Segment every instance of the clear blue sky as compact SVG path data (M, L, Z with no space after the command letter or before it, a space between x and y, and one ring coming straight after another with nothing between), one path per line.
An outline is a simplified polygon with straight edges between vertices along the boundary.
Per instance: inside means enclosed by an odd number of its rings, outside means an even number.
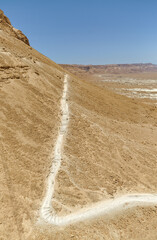
M25 1L21 0L2 0L0 7L10 19L12 24L17 28L21 30L26 34L30 41L31 46L58 63L83 64L100 64L123 63L151 62L157 64L157 0L44 0L29 0Z

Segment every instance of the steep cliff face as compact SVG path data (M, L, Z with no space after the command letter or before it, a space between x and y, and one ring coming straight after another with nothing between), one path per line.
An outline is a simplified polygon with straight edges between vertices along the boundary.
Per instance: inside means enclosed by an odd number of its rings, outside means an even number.
M10 19L9 21L8 16L7 18L2 10L0 10L0 30L1 30L8 33L13 36L22 41L28 45L30 45L29 42L28 38L22 33L23 32L19 30L14 28L11 24Z

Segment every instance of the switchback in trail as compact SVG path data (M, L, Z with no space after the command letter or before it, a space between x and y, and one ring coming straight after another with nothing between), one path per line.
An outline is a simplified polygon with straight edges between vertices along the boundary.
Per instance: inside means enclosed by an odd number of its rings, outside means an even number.
M143 206L147 205L148 206L157 204L157 194L134 194L126 195L113 199L100 202L96 204L90 205L90 206L79 210L73 213L69 214L65 216L58 216L52 206L52 201L54 193L55 181L56 176L60 167L62 159L62 154L64 139L68 127L69 117L69 113L67 93L68 87L68 77L67 73L64 77L64 86L63 93L61 101L61 110L62 114L61 119L61 123L56 142L54 151L51 156L52 164L48 178L45 198L44 199L40 211L40 218L44 220L46 223L59 226L69 224L80 221L100 216L106 214L114 213L133 207L139 206Z

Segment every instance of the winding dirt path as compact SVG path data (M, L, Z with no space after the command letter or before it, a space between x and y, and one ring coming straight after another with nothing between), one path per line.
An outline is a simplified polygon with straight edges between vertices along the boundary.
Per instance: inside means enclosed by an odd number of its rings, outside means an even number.
M59 131L54 151L51 157L53 159L51 169L48 178L46 193L45 197L42 204L40 211L40 218L46 222L46 223L59 226L81 221L99 216L109 213L113 213L127 209L133 207L139 206L143 206L147 205L148 206L157 204L157 194L137 194L125 195L118 198L104 201L90 206L77 211L71 214L66 215L61 217L56 214L52 206L52 201L54 192L55 180L57 174L61 164L62 156L62 152L64 137L66 133L68 125L69 119L69 113L67 96L68 84L68 75L66 74L64 78L64 86L63 93L61 101L61 111L62 113L60 130Z

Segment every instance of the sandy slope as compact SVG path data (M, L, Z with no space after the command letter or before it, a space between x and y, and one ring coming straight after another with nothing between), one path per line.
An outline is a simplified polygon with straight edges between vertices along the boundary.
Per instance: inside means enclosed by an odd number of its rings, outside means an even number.
M50 155L56 138L58 125L60 106L60 100L62 92L64 73L62 69L56 64L21 41L1 29L0 34L0 110L0 135L1 139L0 150L0 203L1 207L0 216L0 237L6 239L25 239L31 232L36 221L36 216L42 200L45 183L45 179L51 162Z
M62 152L64 135L66 134L69 118L69 113L67 99L67 91L68 85L67 81L68 75L65 75L64 80L64 85L63 94L61 100L61 113L62 115L61 120L61 124L57 138L54 151L51 155L52 163L52 167L51 165L50 172L48 178L46 193L40 212L41 218L42 218L47 221L50 222L54 223L57 222L57 217L52 207L52 203L51 203L54 193L54 191L55 179L61 164L62 156Z
M61 120L61 125L58 134L55 146L54 153L52 153L52 164L48 178L46 194L40 211L40 220L44 220L47 223L54 225L60 226L82 221L106 214L112 214L123 210L131 207L142 206L146 205L150 206L157 203L157 194L142 194L126 195L109 201L99 202L96 204L83 209L81 211L77 211L72 214L69 214L65 216L58 216L52 207L51 202L53 198L55 185L55 179L58 173L62 160L62 150L64 146L64 137L68 129L69 114L67 90L68 90L68 77L67 73L64 77L64 87L61 102L61 111L62 115Z
M78 224L70 225L62 228L45 225L36 225L46 191L46 184L52 164L52 154L54 150L60 126L60 105L64 87L64 76L67 72L50 60L14 36L9 29L5 30L5 26L0 25L0 104L1 108L0 117L1 140L0 151L0 203L1 207L0 216L0 238L5 239L34 239L63 239L139 239L156 239L157 218L156 220L156 207L136 207L123 211L111 219L108 215L95 217L92 221L86 220ZM58 217L64 218L70 214L81 213L82 209L110 199L137 192L153 194L157 193L157 170L156 166L157 146L157 123L156 119L157 113L156 107L143 104L137 100L133 100L116 94L108 90L79 79L69 74L68 95L69 117L68 128L62 151L62 161L55 182L52 206Z

